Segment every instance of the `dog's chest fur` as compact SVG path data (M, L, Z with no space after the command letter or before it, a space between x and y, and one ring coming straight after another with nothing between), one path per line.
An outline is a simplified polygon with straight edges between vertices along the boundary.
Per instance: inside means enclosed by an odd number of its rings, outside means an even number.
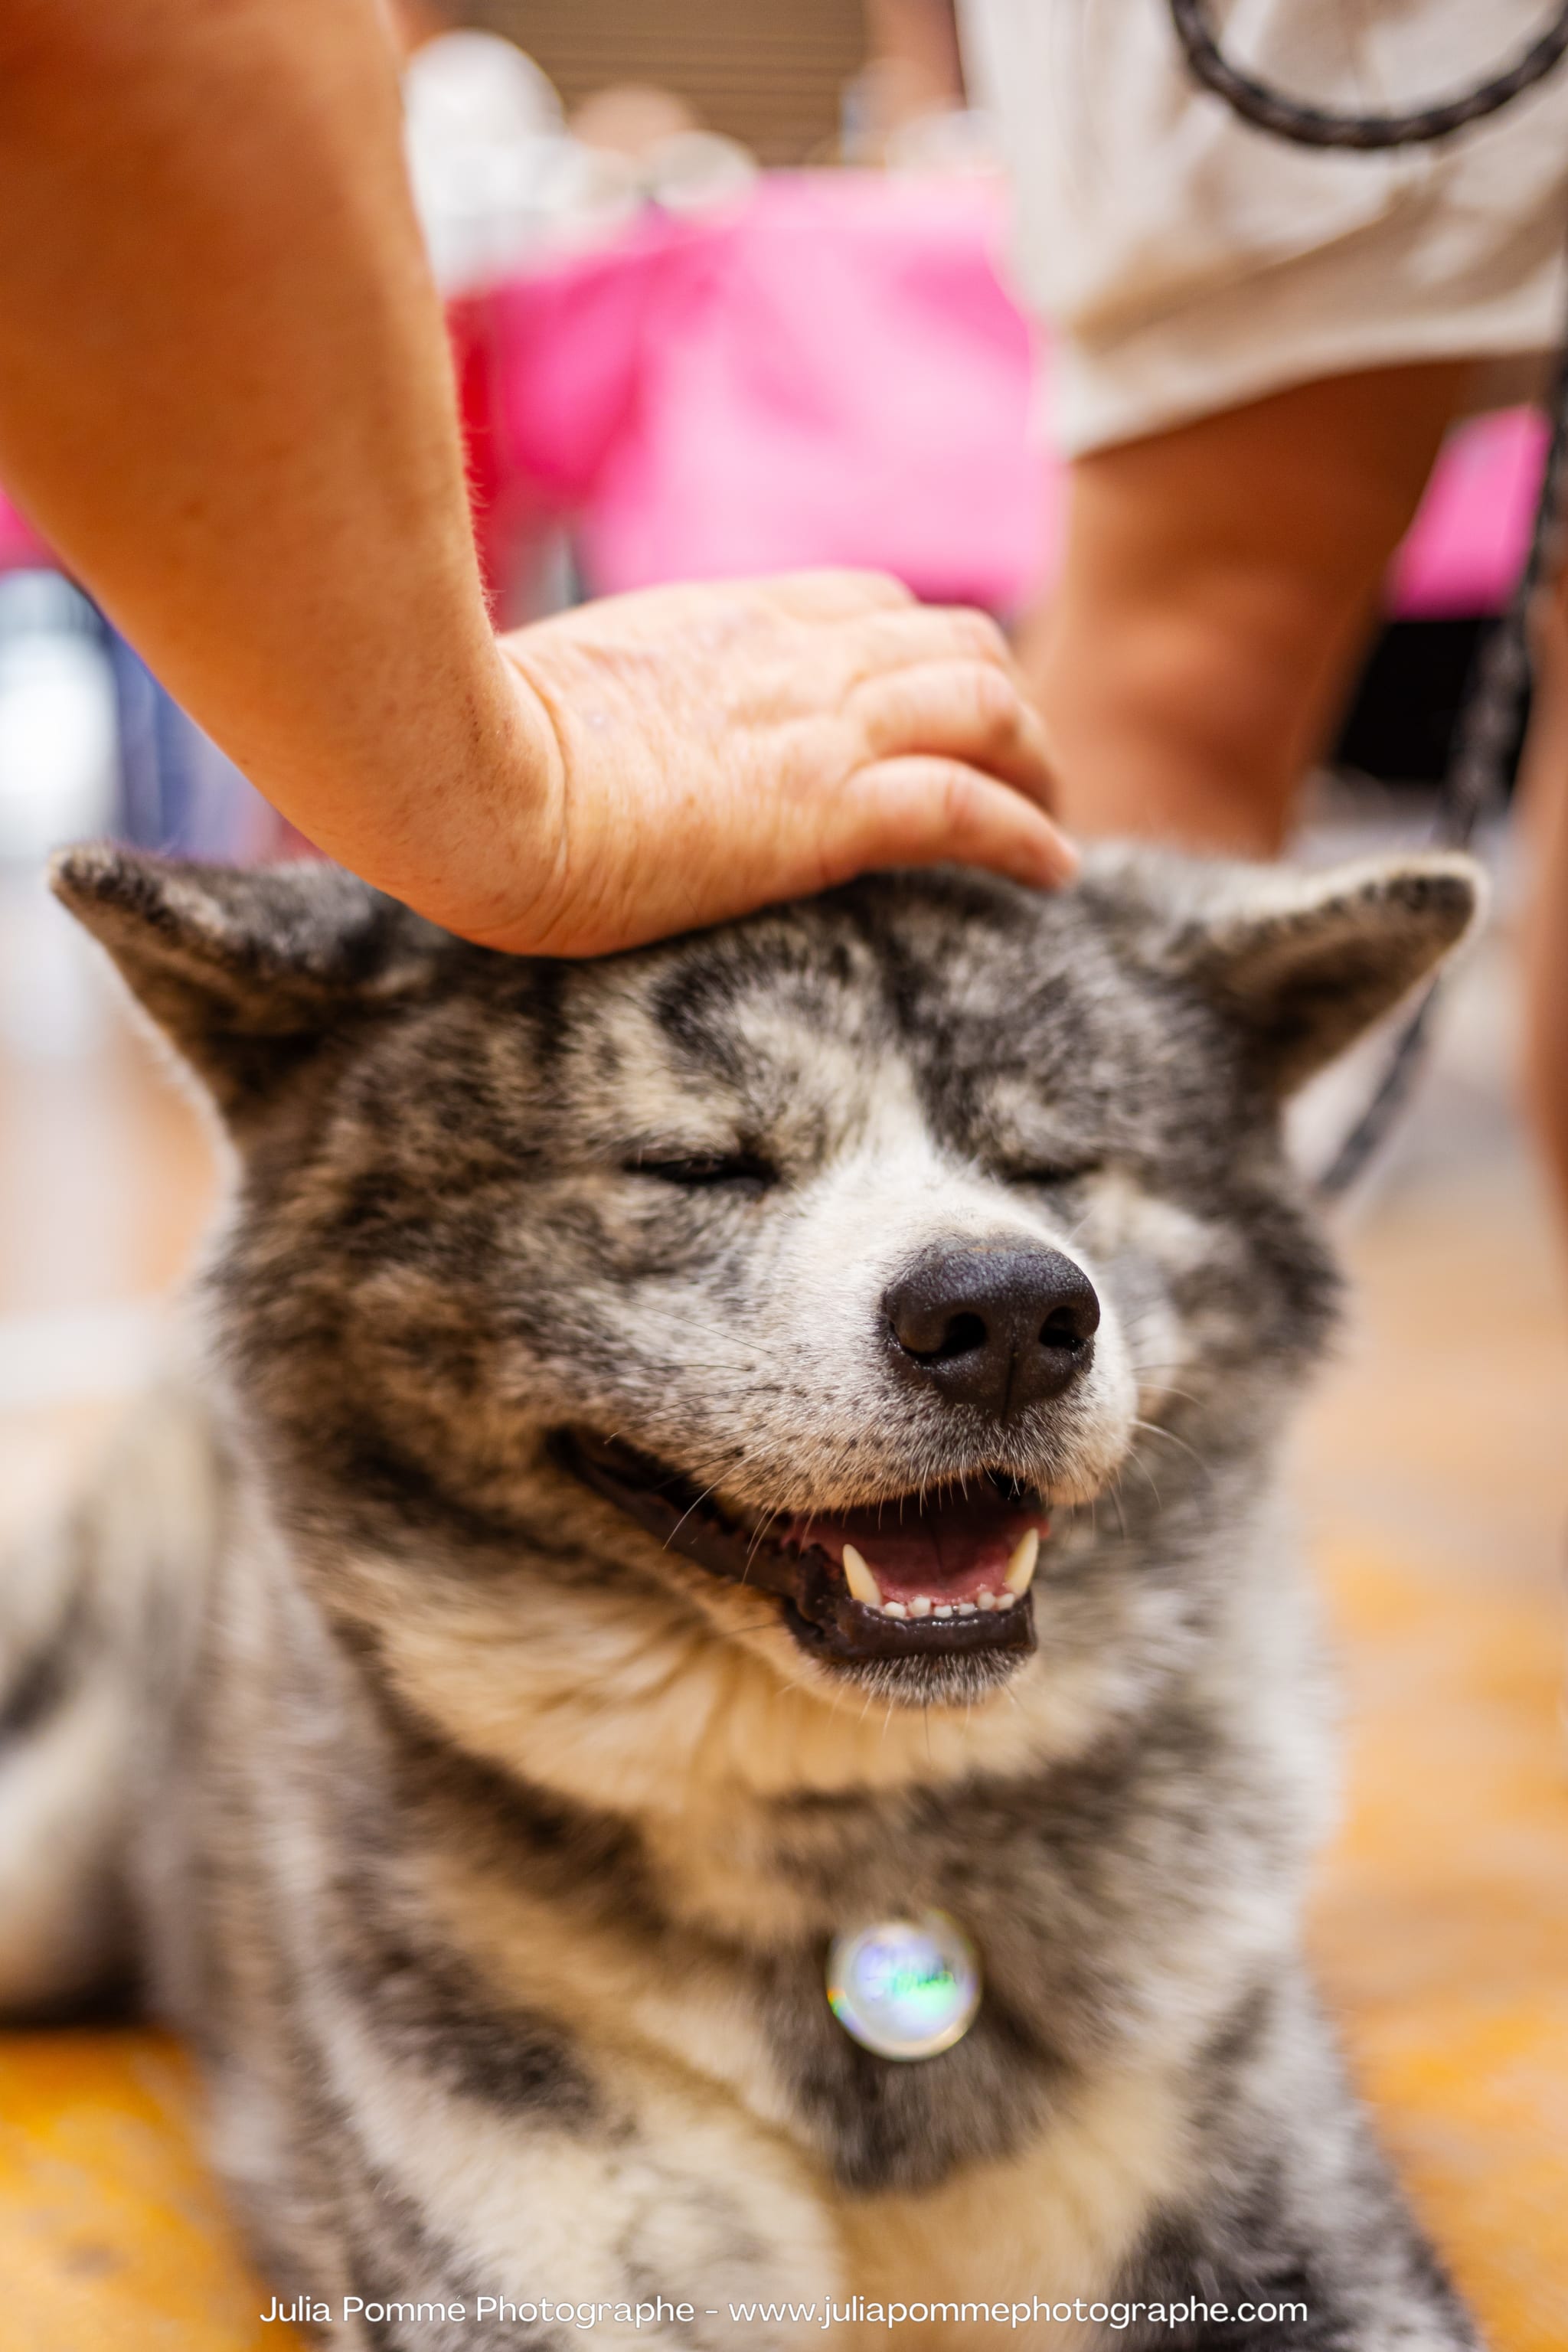
M205 1952L190 1948L189 1874L174 1881L184 1979L202 2028L261 2086L321 2132L321 2069L371 2122L378 2162L414 2189L429 2230L515 2262L521 2211L529 2258L560 2278L563 2230L581 2286L612 2284L626 2257L671 2294L696 2276L728 2301L840 2301L845 2321L830 2340L854 2347L853 2299L994 2304L1104 2294L1190 2153L1206 2051L1251 1987L1289 1961L1295 1879L1321 1809L1319 1707L1301 1666L1313 1641L1289 1543L1255 1499L1214 1505L1256 1554L1252 1573L1207 1631L1204 1676L1173 1678L1163 1704L1065 1759L1068 1727L1028 1676L995 1739L864 1717L835 1767L849 1788L781 1796L699 1772L634 1830L615 1815L438 1750L384 1688L367 1694L275 1561L247 1563L222 1601L192 1749L176 1780L202 1790L184 1834L218 1867ZM823 1962L836 1927L934 1903L964 1922L984 1955L985 1999L971 2033L938 2061L892 2066L848 2040L827 2009ZM289 2012L309 2054L279 2083L279 2011ZM762 1787L796 1769L785 1727L775 1757L749 1759ZM932 2322L914 2341L963 2347L966 2328ZM468 2053L454 2097L432 2095L425 2077L450 2084L453 2045Z

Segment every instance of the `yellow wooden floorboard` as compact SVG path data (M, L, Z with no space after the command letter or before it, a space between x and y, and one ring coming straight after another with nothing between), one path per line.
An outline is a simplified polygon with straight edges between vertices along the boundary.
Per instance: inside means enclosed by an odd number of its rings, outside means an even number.
M194 2073L166 2037L144 2032L38 2032L0 2039L0 2345L5 2352L294 2352L293 2333L259 2318L270 2301L248 2270L200 2150Z
M1409 1564L1348 1546L1333 1553L1331 1580L1352 1684L1353 1732L1349 1815L1317 1904L1316 1938L1327 1986L1392 2153L1499 2352L1562 2352L1568 2344L1568 1785L1562 1728L1563 1617L1555 1595L1532 1586L1438 1587Z

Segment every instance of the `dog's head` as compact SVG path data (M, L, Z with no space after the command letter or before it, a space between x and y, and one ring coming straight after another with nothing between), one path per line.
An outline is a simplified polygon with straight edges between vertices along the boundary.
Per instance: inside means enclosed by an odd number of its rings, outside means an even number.
M591 1677L606 1614L652 1629L742 1644L785 1681L834 1694L856 1683L918 1702L980 1697L1028 1658L1048 1613L1057 1557L1091 1558L1096 1505L1150 1526L1170 1496L1259 1444L1326 1329L1333 1279L1279 1146L1285 1096L1406 992L1467 929L1479 887L1467 861L1435 856L1310 875L1103 852L1057 898L956 874L879 877L715 930L590 963L530 962L465 946L326 866L232 874L85 849L60 860L57 886L209 1089L238 1145L243 1177L214 1274L226 1356L277 1506L348 1614L467 1627L474 1644Z

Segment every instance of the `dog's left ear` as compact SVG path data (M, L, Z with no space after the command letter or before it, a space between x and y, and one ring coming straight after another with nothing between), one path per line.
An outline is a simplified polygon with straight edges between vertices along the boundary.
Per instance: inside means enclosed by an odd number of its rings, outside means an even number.
M1226 867L1211 903L1177 929L1167 943L1167 956L1244 1032L1255 1049L1259 1076L1281 1097L1296 1089L1409 992L1466 936L1485 901L1484 871L1470 858L1448 852L1393 859L1370 860L1316 872L1275 868Z

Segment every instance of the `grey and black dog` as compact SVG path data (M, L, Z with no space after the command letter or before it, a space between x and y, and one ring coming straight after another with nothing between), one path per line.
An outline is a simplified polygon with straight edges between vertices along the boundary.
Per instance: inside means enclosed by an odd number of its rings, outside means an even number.
M1057 898L958 874L879 877L698 936L584 965L518 961L461 944L330 868L205 872L93 848L63 858L57 885L214 1098L237 1150L237 1182L200 1286L210 1339L200 1372L153 1400L94 1488L0 1579L0 2004L36 2011L133 1964L205 2060L219 2155L284 2312L336 2346L525 2347L1087 2345L1457 2352L1476 2338L1377 2155L1303 1972L1298 1912L1332 1796L1314 1612L1275 1495L1281 1426L1332 1324L1337 1278L1280 1144L1285 1097L1426 974L1471 922L1476 870L1442 856L1308 875L1103 852ZM958 1922L980 1954L984 1990L967 2035L919 2062L877 2055L841 2026L824 1992L832 1938L931 1910Z

